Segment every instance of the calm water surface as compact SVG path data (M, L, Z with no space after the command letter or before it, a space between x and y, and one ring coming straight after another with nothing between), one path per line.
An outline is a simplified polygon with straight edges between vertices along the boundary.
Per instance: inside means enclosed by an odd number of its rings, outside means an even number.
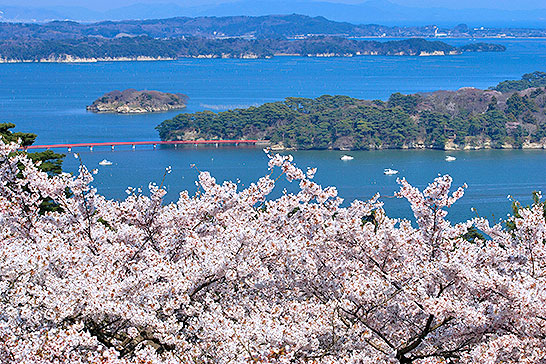
M16 122L18 131L30 131L38 134L37 144L47 143L158 140L155 126L165 119L173 117L177 112L143 115L116 115L94 114L85 111L85 106L106 92L116 89L135 88L187 93L190 97L187 112L209 109L216 111L280 100L288 96L316 97L325 94L340 94L369 99L386 99L392 92L413 93L470 86L486 88L506 79L519 79L523 73L546 69L546 40L494 40L507 46L509 51L502 53L475 53L446 57L365 57L314 59L283 57L267 60L184 60L168 62L119 62L88 64L0 64L0 121ZM475 206L482 215L500 217L509 211L508 193L527 202L533 190L546 189L546 151L483 151L448 153L457 157L456 161L448 163L444 159L447 153L439 151L395 151L351 152L355 159L348 162L340 161L341 152L321 151L293 152L298 166L318 166L317 181L324 185L336 185L346 201L369 198L376 192L390 197L396 189L396 177L382 175L383 168L395 168L412 183L423 187L439 174L450 173L458 185L466 182L469 186L467 194L451 211L454 219L471 218L470 208ZM114 152L107 150L80 150L83 161L91 168L96 168L99 161L105 158L115 162L111 167L100 167L94 183L99 191L112 198L124 198L126 186L146 186L149 181L160 181L166 166L172 165L173 173L167 177L168 199L174 200L181 189L195 190L196 171L189 166L194 163L202 170L208 170L220 180L240 178L241 184L247 184L267 172L267 159L261 150L248 148L159 148L155 151L150 148L142 147L135 151L118 149ZM396 216L406 216L410 213L405 202L387 197L383 200L389 213ZM65 170L75 171L79 162L70 156L65 161ZM445 40L454 44L467 43L461 40ZM280 187L293 188L287 184Z

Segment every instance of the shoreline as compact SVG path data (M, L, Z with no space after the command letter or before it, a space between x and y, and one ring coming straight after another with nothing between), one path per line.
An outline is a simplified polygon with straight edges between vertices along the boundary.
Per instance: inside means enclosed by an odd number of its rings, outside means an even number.
M371 52L351 54L322 53L318 54L287 54L279 53L272 56L260 56L253 54L244 55L235 57L230 55L210 55L186 56L174 58L175 57L145 57L147 56L132 57L78 58L69 56L56 59L49 58L33 60L27 59L23 60L13 59L4 59L0 58L0 64L37 63L88 63L111 62L145 62L168 61L175 61L187 59L234 59L239 60L244 59L248 60L263 59L271 59L275 57L321 58L347 58L373 56L396 57L443 57L460 55L468 52L459 52L453 51L451 52L437 51L430 52L422 51L418 54L407 54L403 52L392 54L380 54L377 52ZM473 53L485 53L483 52L470 52Z
M475 37L461 37L447 36L443 37L425 36L419 36L416 35L412 36L405 36L401 37L389 36L368 36L356 37L358 36L350 37L346 38L356 40L361 39L365 40L366 39L401 39L416 38L420 38L428 40L439 40L443 39L458 40L471 40L486 39L497 40L501 39L520 40L531 40L535 39L542 40L546 39L546 36L540 37L521 37L505 36Z
M520 147L515 147L509 144L506 144L499 148L491 146L489 142L482 145L460 147L452 145L448 145L444 148L438 148L430 146L425 146L421 144L410 146L405 145L401 147L373 147L365 149L335 148L317 149L319 148L301 149L289 147L285 147L277 144L273 145L268 140L260 140L253 146L259 148L265 148L275 152L306 151L321 151L344 152L376 151L387 150L425 150L451 152L475 151L494 150L546 150L546 142L542 143L536 143L526 142ZM173 140L164 140L168 142ZM191 140L195 142L200 140Z
M165 57L149 57L145 56L131 57L119 57L91 58L80 58L69 56L58 58L55 59L49 58L34 60L24 60L10 59L0 58L0 64L30 63L87 63L110 62L143 62L166 61L171 61L176 60L179 58Z

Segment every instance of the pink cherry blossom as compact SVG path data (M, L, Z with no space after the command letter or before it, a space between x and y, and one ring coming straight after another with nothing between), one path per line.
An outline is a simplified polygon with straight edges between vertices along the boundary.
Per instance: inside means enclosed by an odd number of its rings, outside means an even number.
M463 196L465 186L451 193L452 178L442 175L421 192L402 179L397 196L409 201L416 221L388 218L378 195L369 201L351 201L345 208L334 187L323 187L312 180L317 169L300 170L290 156L268 154L271 173L244 188L233 182L218 183L207 171L198 173L199 192L192 196L184 190L176 203L164 203L165 188L150 183L148 195L131 188L123 201L108 200L91 187L93 175L83 166L75 177L67 174L52 177L38 170L26 156L16 153L17 144L0 144L0 363L95 363L121 364L214 363L501 363L542 363L546 356L546 227L544 205L536 204L509 218L515 229L508 230L479 217L455 225L447 220L448 208ZM276 198L268 197L276 185L272 173L284 175L289 181L298 181L299 191ZM44 213L39 207L46 198L53 200L61 209ZM471 227L479 230L484 238L469 239L466 235Z

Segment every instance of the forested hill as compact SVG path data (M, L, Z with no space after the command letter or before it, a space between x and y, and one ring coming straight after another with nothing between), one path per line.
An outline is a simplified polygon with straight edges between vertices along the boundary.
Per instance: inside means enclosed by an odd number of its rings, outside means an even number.
M532 73L524 74L520 80L507 80L500 83L495 87L491 88L491 89L503 92L521 91L528 88L537 87L546 87L546 72L536 71Z
M309 56L309 57L375 55L393 55L406 56L459 54L463 51L504 51L506 47L483 43L475 45L471 49L454 47L443 42L420 39L381 42L373 41L360 41L337 37L314 37L297 40L272 39L246 40L238 38L222 39L189 38L169 39L156 39L144 36L131 38L127 37L112 39L89 38L62 40L16 40L0 41L0 62L61 62L84 61L176 59L185 57L204 58L268 58L278 55Z
M246 16L211 17L179 17L166 19L109 21L88 24L69 21L56 21L43 24L0 23L0 39L26 38L31 39L63 39L91 37L113 38L124 35L133 36L140 36L144 35L154 38L176 38L192 36L210 38L233 37L258 38L282 38L308 34L327 35L369 36L380 30L375 26L359 26L348 23L331 21L323 17L312 17L295 14L291 15L271 15L254 17Z
M216 113L208 111L193 113L184 113L162 123L157 128L162 140L194 139L258 139L267 141L279 148L312 149L343 149L424 148L451 149L508 148L544 148L546 144L546 88L531 88L517 92L503 93L493 90L482 90L466 88L455 91L439 91L427 94L404 95L397 93L392 95L387 102L379 100L361 100L344 96L333 96L325 95L315 99L293 98L246 109L238 109Z
M462 23L452 28L444 28L433 25L423 26L386 26L374 24L360 25L334 21L321 17L312 17L294 14L287 15L204 17L180 17L165 19L143 20L106 21L94 23L81 23L70 21L55 21L43 24L31 23L0 23L0 39L40 39L44 40L75 39L87 37L113 38L121 36L148 36L154 38L178 38L186 36L195 36L208 38L243 37L248 39L273 38L290 38L315 35L334 35L348 37L426 37L445 36L463 38L514 37L546 37L546 29L499 28L470 27Z

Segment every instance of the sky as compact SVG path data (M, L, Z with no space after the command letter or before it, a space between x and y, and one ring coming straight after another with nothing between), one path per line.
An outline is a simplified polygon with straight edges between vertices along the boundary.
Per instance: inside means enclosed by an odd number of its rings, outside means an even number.
M105 10L130 5L137 3L172 3L184 6L195 6L207 4L217 4L236 1L237 0L95 0L91 1L87 0L0 0L1 5L42 7L53 6L78 6L97 9L101 8ZM390 0L391 2L406 6L417 7L437 7L462 9L467 8L484 8L513 10L546 9L546 0L456 0ZM321 0L324 1L338 3L356 3L365 2L362 0Z
M462 9L467 8L486 8L495 9L520 10L541 9L546 8L546 0L454 0L391 0L391 2L406 6L419 7L438 7Z

